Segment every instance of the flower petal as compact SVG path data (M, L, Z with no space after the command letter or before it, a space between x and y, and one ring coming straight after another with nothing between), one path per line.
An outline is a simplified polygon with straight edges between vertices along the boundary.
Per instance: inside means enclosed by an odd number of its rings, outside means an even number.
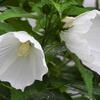
M98 15L95 17L96 18L92 20L92 24L93 23L90 30L89 30L85 36L84 36L91 47L92 48L96 50L96 51L100 51L100 15L96 14Z
M33 48L31 56L31 58L32 62L31 60L33 67L34 65L35 74L36 72L35 76L36 80L42 80L43 75L47 73L48 71L47 64L46 66L45 58L44 54L42 50L36 48L36 49ZM34 62L33 60L34 58ZM38 73L38 74L37 75L37 73Z
M0 76L6 69L7 71L7 69L12 62L17 58L15 58L16 56L16 52L18 45L19 45L18 40L14 39L14 35L9 32L10 33L8 33L4 35L0 36Z
M100 23L100 12L96 10L92 10L94 11L90 11L80 15L81 16L76 17L76 20L74 22L74 26L68 30L67 30L61 34L61 39L65 41L66 45L70 51L74 53L81 59L82 63L91 69L95 71L99 74L100 74L100 60L99 62L100 56L100 45L99 47L100 39L100 27L99 29Z
M97 10L93 10L93 11L86 12L82 14L77 17L76 16L76 20L73 22L73 26L75 26L71 29L70 30L77 34L78 33L79 33L82 34L83 32L83 34L86 33L90 28L92 24L92 21L90 20L94 19L99 12ZM81 32L81 33L80 33L80 32Z
M96 7L96 0L84 0L83 5L85 7Z
M36 80L42 80L43 75L47 73L48 70L46 65L43 53L39 51L38 50L33 48L32 52L31 52L30 56L26 57L22 58L24 57L20 58L20 57L15 60L9 67L1 76L0 74L0 80L5 81L7 81L11 83L11 85L17 89L22 89L23 92L25 87L30 85Z
M29 24L32 28L33 30L36 26L36 19L31 18L27 18L27 19L29 23Z
M32 84L35 80L35 75L34 74L36 73L33 73L34 69L33 71L34 66L31 66L30 61L30 57L23 57L25 58L21 57L23 58L17 58L10 66L1 76L0 74L0 80L5 81L7 81L11 83L11 85L17 89L22 89L22 91L23 91L25 87Z
M43 50L42 50L41 46L37 40L36 40L31 36L26 33L28 32L20 31L18 32L10 32L5 34L1 36L0 37L0 80L5 81L7 81L11 83L11 85L17 89L22 89L22 91L23 91L25 87L30 85L36 80L42 80L43 75L47 73L48 69L46 65L44 54ZM30 49L30 54L26 56L19 56L17 55L18 51L18 47L19 48L21 43L28 42L26 41L30 41L32 43L31 45L32 47Z
M23 43L29 41L33 44L34 44L34 47L41 50L42 49L41 46L38 41L28 34L28 33L24 31L20 31L18 32L13 32L15 37L16 38L21 42Z
M27 33L28 32L23 31L19 31L17 32L13 32L13 33L15 37L16 38L21 42L23 43L29 41L31 42L33 39L34 38Z

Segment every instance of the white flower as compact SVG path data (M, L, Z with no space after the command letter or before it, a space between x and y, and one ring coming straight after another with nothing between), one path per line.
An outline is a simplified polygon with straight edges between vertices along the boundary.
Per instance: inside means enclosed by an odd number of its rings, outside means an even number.
M0 79L1 81L5 81L10 82L13 87L17 89L22 89L22 91L23 91L25 87L31 85L36 80L42 80L43 75L47 73L48 71L48 69L45 60L44 54L42 49L41 46L38 41L37 41L31 36L26 32L22 31L18 31L20 32L9 32L5 34L0 36Z
M83 2L83 6L86 7L96 7L96 0L84 0Z
M32 28L33 30L36 26L36 19L31 18L27 18L29 24Z
M91 11L84 13L77 17L76 18L73 22L73 27L72 27L65 31L61 33L61 39L65 41L67 47L70 51L74 53L81 59L82 63L91 69L96 72L100 75L100 11L94 10L92 11Z

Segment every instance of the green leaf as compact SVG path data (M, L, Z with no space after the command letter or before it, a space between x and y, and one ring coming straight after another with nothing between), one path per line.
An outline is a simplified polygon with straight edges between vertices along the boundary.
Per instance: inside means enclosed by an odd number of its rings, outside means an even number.
M79 5L83 5L82 4L84 0L75 0Z
M80 72L84 81L86 85L87 91L88 89L88 94L90 97L91 99L93 96L92 97L93 93L93 73L82 65L80 61L76 56L72 55L72 59L73 57L76 63L76 65Z
M29 13L25 12L22 8L16 7L11 7L11 9L8 9L4 11L4 12L0 14L0 20L4 20L15 17L31 17L33 16Z
M66 93L61 93L57 91L53 90L54 91L44 91L40 92L42 91L33 90L32 95L27 98L27 100L72 100L72 98ZM24 99L20 99L18 100L22 100Z
M10 98L10 89L7 87L9 87L8 84L0 82L0 100L9 100Z
M22 21L19 19L11 19L6 21L10 22L8 23L10 24L14 27L15 31L18 31L23 30L29 32L27 33L32 33L32 30L27 21ZM16 23L16 24L15 25L15 23Z
M83 13L87 11L90 11L91 9L81 7L75 6L71 5L73 6L71 6L64 10L64 14L67 14L69 16L76 16Z
M0 22L0 30L5 32L14 31L15 30L13 26L12 25L5 22Z
M62 14L61 16L62 13L61 6L60 4L53 1L51 1L54 6L58 12L61 18Z
M11 100L26 100L23 92L16 90L12 89L14 90L11 90Z
M19 4L22 8L23 6L23 4L28 1L26 0L19 0Z

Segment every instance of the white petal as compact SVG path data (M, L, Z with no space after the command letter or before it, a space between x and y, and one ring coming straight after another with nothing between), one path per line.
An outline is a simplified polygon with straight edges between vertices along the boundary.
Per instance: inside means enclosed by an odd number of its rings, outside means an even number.
M34 69L36 74L35 75L35 79L38 80L42 80L43 75L47 73L48 71L47 65L46 64L44 55L43 51L39 50L40 49L35 49L33 48L31 56L31 58L32 62L31 60L33 67L34 65ZM33 62L33 60L34 60L34 61Z
M33 30L36 26L36 19L31 18L27 18L27 19L29 23L29 24L32 28Z
M90 29L87 33L87 34L84 35L84 39L85 37L87 41L91 47L92 48L98 51L100 51L100 15L98 15L95 17L96 18L92 20L92 24L93 23Z
M96 16L96 14L100 13L96 10L94 10L92 11L86 12L82 14L77 17L76 18L76 19L73 24L74 27L73 27L71 31L73 31L75 33L80 33L80 31L82 35L82 33L86 33L90 28L92 24L91 20L95 18Z
M18 32L13 32L14 36L21 42L23 43L29 41L34 44L34 47L38 49L42 50L41 46L38 41L28 34L28 33L24 31L20 31Z
M11 83L11 85L17 89L22 89L23 91L25 87L32 84L35 80L34 66L31 65L30 59L31 58L27 57L22 58L24 57L20 58L22 57L18 58L9 66L9 67L1 76L0 74L0 79L3 81L7 81ZM33 61L34 63L34 58Z
M23 31L19 31L17 32L13 32L13 33L15 37L16 38L21 42L23 43L29 41L31 42L33 39L34 38L27 33L28 32Z
M83 5L85 7L96 7L96 0L84 0Z
M17 39L14 39L14 35L10 33L7 33L7 34L0 36L0 76L6 69L7 71L7 69L11 63L15 60L16 51L19 44Z
M66 44L66 45L70 51L76 54L82 61L82 63L91 69L95 71L100 74L100 46L99 47L100 39L100 27L99 29L100 23L100 12L95 10L89 12L87 12L75 18L77 19L74 22L74 26L67 31L63 32L62 32L61 36L62 40L64 40Z
M23 91L25 87L30 85L36 80L42 80L43 75L47 73L48 69L46 65L44 54L42 49L41 46L38 41L37 41L31 36L26 33L28 32L20 31L18 32L10 32L5 34L1 36L0 37L0 80L10 82L12 86L16 88L17 89L22 89L22 91ZM25 41L30 41L32 44L32 50L30 50L30 54L26 56L20 57L17 55L18 49L20 45L20 43L27 42Z
M0 74L0 79L3 81L7 81L11 83L11 85L17 89L22 89L23 92L25 90L23 89L27 86L32 85L30 84L34 83L35 80L42 80L43 75L47 73L48 70L45 62L44 54L40 51L38 49L34 49L34 47L30 55L30 56L22 58L24 57L21 57L20 59L20 57L15 60L9 67L1 76Z

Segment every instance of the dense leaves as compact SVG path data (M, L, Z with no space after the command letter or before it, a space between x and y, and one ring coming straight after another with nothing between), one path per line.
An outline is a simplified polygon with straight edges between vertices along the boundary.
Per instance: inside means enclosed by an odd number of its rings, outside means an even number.
M11 87L8 83L0 82L0 100L89 100L90 97L91 99L92 100L99 100L100 98L100 91L99 87L100 77L95 73L94 73L82 65L82 64L79 59L68 50L65 46L65 45L60 39L59 35L63 29L63 23L60 21L66 16L76 16L84 12L91 10L90 8L84 8L82 5L83 0L0 0L0 5L5 7L6 5L7 9L1 12L0 15L0 34L4 34L5 32L22 30L26 31L37 39L41 44L45 52L46 60L49 70L49 72L44 76L43 81L37 81L33 84L30 86L26 88L24 92L15 89ZM27 20L27 18L34 18L37 20L37 24L35 28L33 30L30 26ZM72 61L76 62L75 63L75 64L70 65L68 64ZM26 20L22 20L23 17ZM94 80L93 78L94 75ZM71 91L70 93L68 92Z

